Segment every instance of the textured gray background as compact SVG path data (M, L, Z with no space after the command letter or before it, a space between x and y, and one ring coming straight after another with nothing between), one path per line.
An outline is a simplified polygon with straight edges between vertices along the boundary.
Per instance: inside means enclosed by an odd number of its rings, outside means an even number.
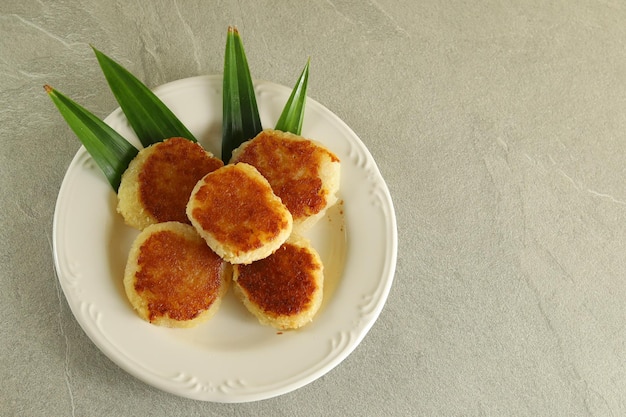
M389 416L393 415L460 416L626 416L626 186L626 5L621 1L434 1L204 1L3 0L0 4L0 218L2 234L0 241L0 415L13 416ZM198 402L163 393L126 374L95 348L73 318L54 274L51 247L53 207L63 175L79 145L43 91L42 84L51 83L103 118L116 107L91 51L90 43L114 57L150 86L195 75L221 73L226 28L232 23L241 29L254 77L291 86L308 55L312 61L309 95L328 107L353 128L371 151L391 191L398 217L399 247L397 271L389 299L378 321L355 352L326 376L290 394L257 403L229 405Z

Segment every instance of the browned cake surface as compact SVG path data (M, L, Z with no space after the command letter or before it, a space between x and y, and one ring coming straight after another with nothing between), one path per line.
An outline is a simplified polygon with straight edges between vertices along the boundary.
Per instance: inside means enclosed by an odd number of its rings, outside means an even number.
M145 210L153 216L158 222L173 221L190 224L185 209L191 193L195 185L204 175L224 165L218 158L209 156L200 145L183 138L171 138L159 144L158 152L153 152L145 162L139 176L139 185L140 200Z
M318 284L315 278L321 267L317 259L305 248L288 243L285 243L271 256L248 265L240 265L236 267L238 272L237 283L246 293L250 301L255 304L258 309L270 316L288 316L297 315L308 308L312 301L313 295L318 288Z
M212 239L236 253L245 252L259 248L277 237L287 229L289 224L286 218L286 210L265 180L253 178L247 170L255 170L248 166L245 171L240 164L226 166L205 176L195 192L189 205L192 205L191 216L202 231L211 235Z
M199 236L195 240L171 231L162 231L153 234L146 239L140 247L137 261L138 269L135 275L134 287L137 294L147 301L149 322L153 322L158 318L166 315L171 319L182 321L194 319L202 312L208 309L219 295L223 262L206 244Z
M247 144L236 157L236 162L245 162L256 167L269 182L273 189L290 211L295 220L315 214L327 207L327 192L320 177L320 170L324 161L340 162L338 158L331 152L308 140L292 135L270 130L265 130Z

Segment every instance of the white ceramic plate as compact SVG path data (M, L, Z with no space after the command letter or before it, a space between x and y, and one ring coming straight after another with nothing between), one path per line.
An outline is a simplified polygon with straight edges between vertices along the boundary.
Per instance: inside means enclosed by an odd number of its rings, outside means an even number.
M213 320L192 329L171 329L154 326L140 319L133 311L125 296L122 281L128 250L138 232L126 226L116 211L116 196L86 150L82 147L71 162L61 187L55 211L53 236L56 268L61 285L73 314L91 340L113 361L132 375L159 389L192 399L220 402L243 402L265 399L292 391L321 377L348 356L362 340L381 312L393 280L397 251L396 219L389 192L370 153L350 128L326 108L308 98L302 135L314 138L332 150L342 160L340 202L307 234L325 264L326 277L323 306L313 322L300 330L280 332L259 324L229 291ZM220 155L222 104L222 76L201 76L172 82L154 90L157 94L183 122L206 148L216 155ZM269 82L257 82L255 86L263 127L274 126L291 90ZM105 121L137 146L138 142L119 107Z

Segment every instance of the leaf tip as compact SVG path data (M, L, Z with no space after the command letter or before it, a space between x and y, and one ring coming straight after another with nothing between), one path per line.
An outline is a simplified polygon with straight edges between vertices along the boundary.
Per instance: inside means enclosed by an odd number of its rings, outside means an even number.
M46 83L43 87L46 92L46 93L51 94L53 92L53 88L49 85L47 84Z
M97 49L94 45L90 44L90 46L93 52L98 60L98 62L101 62L101 59L106 56L104 53Z

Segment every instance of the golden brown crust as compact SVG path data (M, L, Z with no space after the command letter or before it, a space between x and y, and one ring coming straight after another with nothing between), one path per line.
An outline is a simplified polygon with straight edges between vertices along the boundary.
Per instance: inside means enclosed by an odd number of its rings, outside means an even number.
M288 237L292 229L292 216L273 191L269 184L258 172L255 168L247 164L228 165L210 173L200 180L193 191L187 207L187 214L192 224L213 250L230 263L249 263L267 256L277 249Z
M298 328L310 322L321 305L323 289L323 266L318 254L304 238L293 236L285 243L271 256L248 265L233 265L233 277L235 292L242 300L250 312L256 316L260 322L281 329L293 329Z
M190 327L208 319L215 313L227 288L229 280L229 266L216 254L207 245L191 226L175 222L166 222L149 226L141 232L132 246L125 272L124 284L128 298L140 317L154 324L171 327Z
M233 153L232 162L244 162L254 166L270 183L274 191L288 208L292 215L296 226L310 218L321 213L336 201L335 195L339 186L339 158L327 149L319 144L299 136L284 132L268 129L263 131L253 139L245 143Z
M203 149L199 144L183 138L171 138L143 149L131 163L123 176L118 193L118 210L130 226L141 229L151 224L169 221L176 221L182 223L190 223L186 215L186 206L194 186L204 175L224 165L222 161Z

